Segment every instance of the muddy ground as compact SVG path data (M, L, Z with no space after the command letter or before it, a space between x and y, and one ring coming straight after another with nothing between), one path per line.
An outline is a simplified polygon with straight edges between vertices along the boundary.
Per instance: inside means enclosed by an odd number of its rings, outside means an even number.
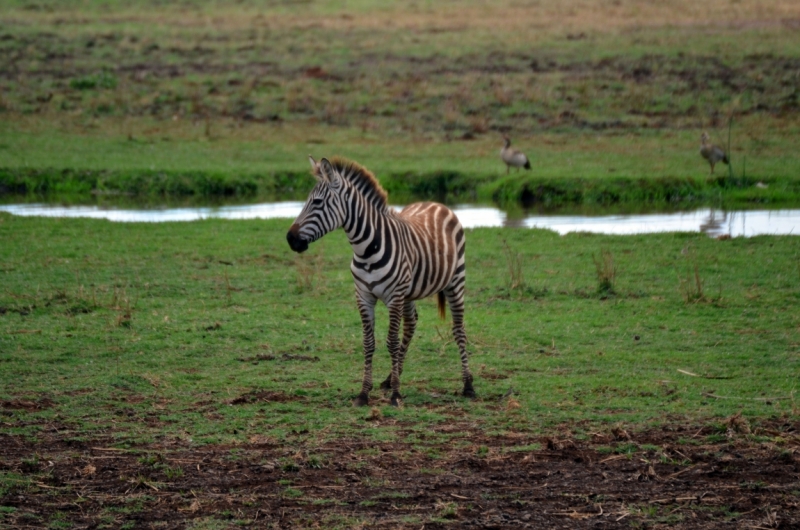
M70 440L51 424L34 443L19 437L0 434L0 526L19 528L224 528L228 527L325 528L437 528L444 527L511 528L800 528L800 422L781 420L755 427L730 421L726 432L715 426L671 425L658 430L630 434L621 429L592 433L580 441L566 430L553 437L531 437L523 433L487 437L469 423L455 423L440 427L430 437L449 436L446 446L426 441L373 443L350 438L333 443L286 443L255 436L240 446L198 446L178 440L127 449L114 448L112 438L87 441ZM373 426L391 426L394 419L377 418L365 421Z

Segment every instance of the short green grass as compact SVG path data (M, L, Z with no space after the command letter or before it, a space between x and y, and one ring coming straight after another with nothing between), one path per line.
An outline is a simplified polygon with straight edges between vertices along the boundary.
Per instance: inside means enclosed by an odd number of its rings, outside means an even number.
M575 432L596 425L646 426L674 421L711 421L740 412L751 419L797 414L795 396L800 340L796 308L800 292L800 243L791 236L717 241L690 234L618 237L575 234L563 237L542 230L468 230L468 332L479 401L468 402L455 395L459 387L457 356L446 324L436 320L432 301L420 303L421 320L403 378L404 409L390 409L378 391L372 394L378 413L349 406L361 378L360 328L348 270L349 250L341 233L328 236L302 257L289 253L284 236L289 220L138 225L86 220L23 219L0 214L0 389L2 432L37 437L45 425L56 425L66 439L110 438L121 448L171 437L203 443L303 439L307 442L356 433L378 440L423 440L434 426L468 418L490 432L548 432L565 423ZM11 0L0 6L0 70L12 73L0 78L0 170L96 171L133 176L166 172L246 182L246 175L282 174L288 178L307 172L306 156L342 155L358 160L381 177L448 175L442 190L450 193L471 178L467 199L518 198L523 190L550 184L603 182L610 194L669 202L668 191L707 181L708 169L697 153L700 130L708 129L717 143L725 144L731 118L732 151L734 200L796 201L800 34L783 21L800 18L797 2L756 0L658 3L628 0L608 5L572 1L521 5L517 2L406 3L317 1L266 6L253 0L137 1ZM507 176L497 154L504 132L533 160L534 171ZM175 470L154 460L155 479L166 481ZM388 372L387 355L377 354L376 373ZM378 336L386 334L386 311L379 310ZM313 465L314 455L281 466Z
M284 241L289 220L222 221L164 224L117 224L105 221L22 218L4 214L0 216L0 396L3 432L36 438L45 425L57 425L62 438L110 438L119 448L173 438L202 443L301 439L311 443L354 433L378 440L409 440L448 435L430 429L467 418L490 433L517 431L543 434L565 424L575 431L620 424L635 429L676 421L715 421L739 412L751 420L797 414L796 392L800 345L800 241L795 237L761 237L720 241L692 233L616 237L582 234L563 236L540 230L476 229L467 231L467 328L478 401L461 399L459 362L447 323L437 320L433 300L419 303L420 322L401 381L405 407L393 410L378 390L371 397L381 413L350 405L361 384L361 330L348 265L351 251L341 231L327 236L302 256L293 255ZM613 293L599 291L593 255L613 255L616 272ZM385 308L378 309L376 378L390 370L383 343L387 327ZM522 284L509 289L501 233L506 245L521 257ZM702 295L687 301L681 286L684 276L694 277L695 267L702 281ZM150 454L155 481L168 481L172 470ZM296 457L280 465L310 465L319 460L311 451L299 464Z

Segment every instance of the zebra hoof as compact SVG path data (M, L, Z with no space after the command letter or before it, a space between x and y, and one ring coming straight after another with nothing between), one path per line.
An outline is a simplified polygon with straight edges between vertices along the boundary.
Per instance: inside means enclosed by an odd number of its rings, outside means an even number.
M390 402L391 406L398 407L402 406L402 398L403 397L398 394L393 394L390 399Z
M463 397L465 397L471 399L476 399L477 397L476 393L472 387L465 387L462 393Z
M356 406L367 406L369 403L368 395L360 394L353 400L353 405Z

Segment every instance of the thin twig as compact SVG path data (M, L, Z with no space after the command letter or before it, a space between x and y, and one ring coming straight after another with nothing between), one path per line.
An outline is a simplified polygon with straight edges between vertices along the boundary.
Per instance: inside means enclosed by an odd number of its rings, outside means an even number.
M666 479L668 480L687 472L702 465L703 464L696 464L698 465L693 465L687 468L667 476Z

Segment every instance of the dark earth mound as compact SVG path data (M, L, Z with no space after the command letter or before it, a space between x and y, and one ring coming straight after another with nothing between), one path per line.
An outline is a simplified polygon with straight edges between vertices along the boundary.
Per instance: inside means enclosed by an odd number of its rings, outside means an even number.
M727 429L671 424L659 430L629 434L621 428L576 437L567 431L543 439L519 433L488 437L467 422L437 427L428 441L415 432L413 442L367 442L355 439L313 440L288 444L267 437L253 436L249 443L236 446L196 446L184 439L130 448L113 447L113 438L77 442L50 425L35 441L0 434L0 526L12 528L216 528L241 527L312 528L437 528L441 527L518 528L799 528L800 520L800 423L776 420L756 427L730 420ZM395 426L392 419L368 418L370 427ZM432 441L445 435L447 444Z

